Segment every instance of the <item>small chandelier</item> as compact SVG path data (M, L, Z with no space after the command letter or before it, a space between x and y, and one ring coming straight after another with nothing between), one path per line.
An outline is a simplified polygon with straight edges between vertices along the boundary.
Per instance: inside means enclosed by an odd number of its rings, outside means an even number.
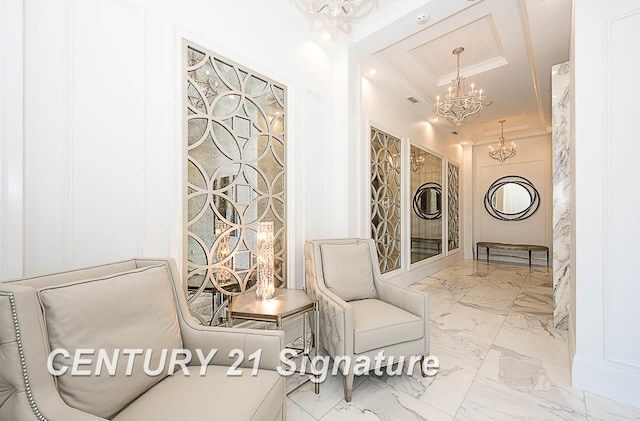
M307 0L308 5L311 13L316 14L321 13L325 11L331 15L335 17L342 15L349 16L353 12L353 8L350 0Z
M516 155L516 146L513 142L508 150L505 145L504 132L504 122L507 120L500 120L501 126L501 136L499 139L499 148L495 150L489 145L489 156L492 158L502 162Z
M440 102L440 96L437 96L437 101L435 105L436 114L446 120L451 120L457 126L461 126L465 118L476 113L482 109L484 98L482 89L476 91L473 82L471 85L471 90L465 94L465 78L460 75L460 54L464 51L464 47L458 47L451 52L457 56L457 75L455 79L452 79L449 89L444 101Z
M412 172L416 172L421 169L424 165L424 158L425 157L421 156L418 157L415 151L411 153L410 158L410 167Z

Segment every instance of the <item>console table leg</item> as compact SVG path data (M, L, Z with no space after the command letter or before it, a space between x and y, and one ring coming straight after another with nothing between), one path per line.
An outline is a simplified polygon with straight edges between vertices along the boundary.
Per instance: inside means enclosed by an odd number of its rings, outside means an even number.
M546 253L547 267L549 267L549 250L547 247Z
M487 247L486 250L486 258L488 264L489 262L489 247Z
M532 250L529 250L529 266L531 269L532 261Z

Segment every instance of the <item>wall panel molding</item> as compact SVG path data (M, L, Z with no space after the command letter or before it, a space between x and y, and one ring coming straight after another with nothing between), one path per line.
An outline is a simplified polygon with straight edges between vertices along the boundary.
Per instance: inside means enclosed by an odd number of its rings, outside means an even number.
M63 229L64 233L63 244L63 266L65 270L70 270L74 268L73 237L74 239L73 220L74 186L74 172L73 157L74 153L73 112L73 67L74 49L73 36L74 12L75 0L65 0L67 13L65 15L65 33L66 39L64 51L65 60L64 97L64 136L63 140L64 162L64 212Z
M142 255L143 247L145 193L145 143L146 139L145 108L145 49L145 9L135 2L120 0L97 0L93 2L78 0L66 0L71 7L68 16L68 53L65 58L66 94L66 125L63 142L65 146L64 166L65 212L65 267L85 266ZM86 253L96 242L97 237L103 240L98 253ZM118 31L112 31L114 21L120 24Z
M632 217L640 200L640 193L629 185L629 181L637 178L637 158L640 154L635 128L628 123L635 118L635 108L631 101L635 96L627 92L628 81L634 79L640 60L627 49L627 41L637 35L636 28L640 27L640 9L609 19L605 26L604 61L603 120L604 127L603 152L603 232L604 236L602 294L604 313L604 359L611 362L640 369L640 341L629 341L631 322L628 316L637 312L637 298L640 294L640 285L632 280L637 269L635 263L637 246L633 235L628 234L640 232L640 222Z
M24 168L23 159L24 155L23 94L24 42L23 34L24 28L24 0L3 0L0 5L0 137L0 240L0 279L18 278L23 275L24 211Z

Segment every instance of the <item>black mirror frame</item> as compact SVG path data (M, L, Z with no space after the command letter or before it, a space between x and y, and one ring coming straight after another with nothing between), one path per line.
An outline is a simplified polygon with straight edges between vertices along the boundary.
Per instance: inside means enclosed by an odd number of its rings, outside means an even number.
M442 215L442 188L440 184L433 182L428 182L421 185L416 191L413 198L413 211L419 218L427 220L431 220L440 219ZM432 189L435 190L438 198L439 198L439 205L437 211L434 213L428 213L423 211L420 206L420 199L427 191Z
M514 175L508 175L498 179L491 184L484 198L484 206L486 210L493 218L504 221L522 221L532 216L538 209L540 205L540 197L539 193L533 184L527 179L523 177ZM493 200L498 189L505 185L510 183L517 184L526 189L530 197L530 205L525 209L516 213L508 213L502 212L494 207Z

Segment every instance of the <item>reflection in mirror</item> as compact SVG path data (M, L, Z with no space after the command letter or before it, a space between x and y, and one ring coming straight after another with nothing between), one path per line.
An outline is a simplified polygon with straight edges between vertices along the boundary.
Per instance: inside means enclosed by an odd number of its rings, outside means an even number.
M381 273L385 273L400 268L400 229L400 139L372 127L370 135L371 141L371 234L376 243Z
M285 278L286 199L284 186L285 174L285 143L286 87L200 47L185 42L186 61L184 74L187 158L187 223L185 259L186 276L189 304L194 315L203 323L217 324L223 320L225 297L252 289L256 284L257 224L262 221L272 221L274 225L275 272L276 284L283 285Z
M538 209L540 205L540 196L534 185L524 177L512 175L508 175L500 178L493 182L489 187L485 195L484 202L485 208L490 215L495 218L504 221L520 221L528 218L534 214Z
M447 183L448 187L447 191L448 193L448 231L447 235L448 243L448 250L451 251L459 248L460 241L459 238L459 187L459 166L448 162L448 179Z
M413 165L410 174L410 189L412 197L411 228L411 263L415 263L442 253L442 159L415 146L411 146L411 156L414 161L425 163L421 166Z
M427 182L418 188L414 194L413 203L413 209L416 215L423 219L437 219L442 217L442 190L439 184L431 182Z
M492 204L494 208L503 213L513 215L521 212L528 208L531 204L532 198L526 188L519 184L513 183L506 183L496 190L492 198Z

